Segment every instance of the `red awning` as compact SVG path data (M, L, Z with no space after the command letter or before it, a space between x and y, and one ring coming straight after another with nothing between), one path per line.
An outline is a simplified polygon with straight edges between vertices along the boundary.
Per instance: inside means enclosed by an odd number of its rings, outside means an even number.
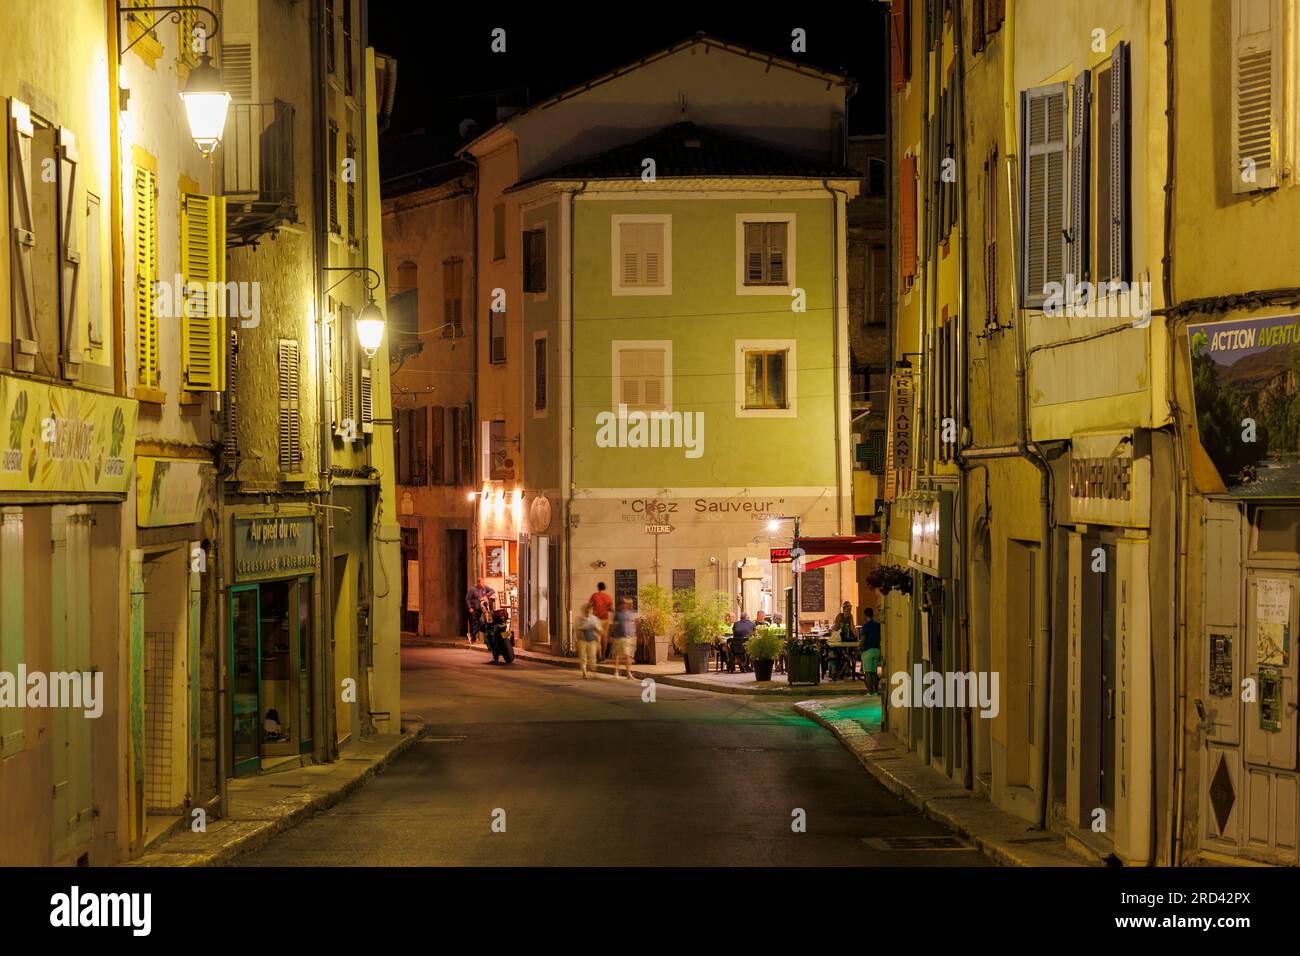
M794 546L803 550L806 555L838 555L844 560L871 555L881 554L881 543L879 534L863 534L861 535L821 537L799 537L794 542ZM807 562L805 567L818 567L824 562Z
M840 554L819 558L815 560L805 562L804 567L804 571L806 571L838 563L860 559L863 555L850 555Z

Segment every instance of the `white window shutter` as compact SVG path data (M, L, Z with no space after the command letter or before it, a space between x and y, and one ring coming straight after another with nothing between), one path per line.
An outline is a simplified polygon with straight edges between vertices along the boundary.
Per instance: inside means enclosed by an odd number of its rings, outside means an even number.
M646 223L641 225L644 272L644 285L652 287L661 287L664 283L663 265L664 255L664 225L660 223Z
M372 379L371 369L363 367L360 371L360 432L364 434L372 434L374 429Z
M1068 234L1069 272L1076 284L1088 279L1089 221L1090 146L1089 129L1091 72L1085 71L1076 78L1072 94L1069 218Z
M1067 101L1064 83L1022 92L1022 149L1021 200L1024 219L1022 234L1022 304L1027 307L1041 307L1047 296L1046 287L1049 282L1063 283L1066 261L1065 229L1068 219L1066 177Z
M78 240L78 219L75 204L78 155L75 137L71 131L61 127L58 134L57 156L58 181L60 296L61 365L63 377L69 380L80 379L82 358L77 307L77 295L81 256Z
M640 223L620 223L621 285L625 287L635 287L643 284L642 233Z
M1107 226L1110 236L1108 245L1110 260L1105 266L1108 280L1127 281L1130 277L1130 234L1129 192L1130 162L1129 137L1129 87L1130 49L1128 43L1122 42L1116 45L1112 55L1109 114L1109 205Z
M14 368L20 371L34 372L34 358L37 353L36 312L33 260L36 240L32 202L32 174L31 161L34 130L28 105L13 97L10 102L8 129L11 226L12 293L14 349L13 354Z
M1279 183L1282 95L1282 43L1283 33L1281 0L1232 0L1231 121L1232 156L1232 192L1241 194L1276 187Z
M280 471L284 473L294 473L298 471L301 461L301 441L299 396L300 374L299 347L296 341L280 340L278 355L278 397L279 401L278 430L278 455Z

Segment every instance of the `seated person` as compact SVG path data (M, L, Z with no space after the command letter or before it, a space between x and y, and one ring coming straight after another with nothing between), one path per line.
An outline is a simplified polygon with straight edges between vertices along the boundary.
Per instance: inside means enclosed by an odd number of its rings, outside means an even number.
M728 656L728 671L733 673L736 661L742 662L742 670L745 666L745 641L753 634L755 627L755 622L751 620L746 612L742 612L740 619L732 626L732 637L728 642L730 649Z

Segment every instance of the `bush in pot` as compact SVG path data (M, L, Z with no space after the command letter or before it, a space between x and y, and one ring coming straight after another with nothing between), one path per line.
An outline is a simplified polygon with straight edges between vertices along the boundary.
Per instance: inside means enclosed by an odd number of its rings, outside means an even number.
M785 648L785 629L778 626L763 624L757 626L754 632L745 642L746 653L753 664L756 681L771 681L773 661L783 653Z
M789 684L819 684L821 675L821 644L811 636L790 638L786 641L785 648Z
M698 674L705 672L709 651L724 629L729 598L722 592L692 588L676 590L673 595L674 602L681 610L679 633L681 647L686 656L687 673Z
M672 592L668 588L655 584L645 584L638 591L639 617L639 626L645 637L647 663L663 663L667 661L669 646L673 639L674 623L674 604Z

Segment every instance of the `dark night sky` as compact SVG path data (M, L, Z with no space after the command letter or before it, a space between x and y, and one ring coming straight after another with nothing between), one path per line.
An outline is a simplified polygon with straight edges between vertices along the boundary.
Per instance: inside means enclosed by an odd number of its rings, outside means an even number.
M885 71L886 6L871 0L859 0L850 12L812 17L749 12L749 16L668 12L662 4L607 6L597 14L567 5L555 8L549 17L527 19L511 14L480 14L446 4L388 0L370 0L370 34L373 47L398 59L398 79L393 122L381 145L383 176L431 166L448 158L464 141L458 131L466 118L478 123L470 137L491 128L498 105L523 106L703 31L718 38L849 75L860 87L847 108L850 134L884 131L887 82ZM796 26L807 31L807 54L791 53L791 32ZM507 53L491 52L491 31L498 26L507 31Z

